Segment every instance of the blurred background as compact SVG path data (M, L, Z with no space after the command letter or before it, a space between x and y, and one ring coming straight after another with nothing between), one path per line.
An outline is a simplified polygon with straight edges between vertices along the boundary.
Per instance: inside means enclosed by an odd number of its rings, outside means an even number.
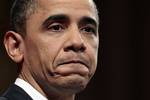
M102 34L100 44L101 48L100 48L98 68L94 77L85 91L77 95L77 100L150 100L150 60L149 62L150 54L150 45L149 47L150 39L150 4L149 0L144 0L140 1L136 0L95 0L100 13L99 13L101 21L100 31ZM5 51L2 43L3 35L9 26L9 10L13 1L14 0L1 0L0 3L0 95L4 92L10 84L14 82L14 81L17 76L17 69L16 64L9 59Z

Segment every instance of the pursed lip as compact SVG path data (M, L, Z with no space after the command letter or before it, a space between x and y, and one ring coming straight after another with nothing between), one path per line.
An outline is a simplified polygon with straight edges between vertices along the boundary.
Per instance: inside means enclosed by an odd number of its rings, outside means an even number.
M67 60L69 61L65 61L63 62L58 64L58 66L68 64L81 64L87 67L88 69L89 67L88 63L87 65L85 61L79 60Z

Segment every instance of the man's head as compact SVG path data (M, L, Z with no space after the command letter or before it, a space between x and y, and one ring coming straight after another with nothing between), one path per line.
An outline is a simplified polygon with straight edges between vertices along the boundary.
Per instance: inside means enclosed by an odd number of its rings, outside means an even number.
M99 36L98 31L98 17L96 9L94 4L92 0L24 0L16 0L19 2L25 2L26 6L22 6L22 8L14 6L14 11L12 11L12 20L15 32L11 31L7 32L4 38L4 43L7 51L10 57L17 63L19 63L21 70L19 77L29 82L29 83L43 94L52 95L61 94L71 95L76 93L84 89L96 70L97 62ZM20 8L19 12L23 11L21 15L18 15L16 10ZM25 31L25 37L19 34L24 34ZM26 1L32 2L31 4Z

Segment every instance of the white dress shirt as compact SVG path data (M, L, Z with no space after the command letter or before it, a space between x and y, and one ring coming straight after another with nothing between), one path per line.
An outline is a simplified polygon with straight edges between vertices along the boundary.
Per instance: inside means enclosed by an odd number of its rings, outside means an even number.
M19 86L21 88L34 100L49 100L45 97L34 88L28 83L22 79L18 78L17 78L15 82L15 85Z

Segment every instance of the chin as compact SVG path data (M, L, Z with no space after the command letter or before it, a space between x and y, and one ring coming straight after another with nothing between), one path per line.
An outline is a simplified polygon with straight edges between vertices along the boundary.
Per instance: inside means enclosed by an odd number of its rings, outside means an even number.
M70 75L72 76L67 76L65 79L65 81L64 79L61 85L60 83L60 87L66 92L72 93L75 94L80 92L85 89L87 85L89 80L86 78L79 75Z

